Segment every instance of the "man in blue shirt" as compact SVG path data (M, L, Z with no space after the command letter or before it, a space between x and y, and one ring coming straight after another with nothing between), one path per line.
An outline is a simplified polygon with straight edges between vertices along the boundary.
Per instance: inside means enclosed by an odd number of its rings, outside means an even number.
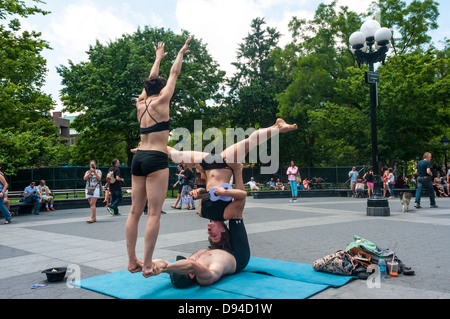
M415 199L415 208L421 208L420 203L421 193L424 186L428 191L430 200L430 208L437 208L435 200L435 195L432 183L432 179L433 175L431 170L432 166L430 161L432 157L431 153L427 152L423 155L423 160L417 163L416 172L418 177L417 180L417 185Z
M25 203L34 203L35 205L34 210L35 208L35 210L34 214L38 216L41 202L41 198L40 193L37 187L35 187L35 183L36 182L32 181L29 186L26 187L23 193Z
M351 188L354 198L356 195L356 181L359 176L359 174L356 170L356 168L357 167L353 166L351 171L350 171L348 175L350 179L351 184Z

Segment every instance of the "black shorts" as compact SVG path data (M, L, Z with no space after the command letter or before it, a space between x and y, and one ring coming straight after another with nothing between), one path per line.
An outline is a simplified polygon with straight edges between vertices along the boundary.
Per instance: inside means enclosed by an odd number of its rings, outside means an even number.
M159 151L147 150L138 150L133 158L131 168L131 174L137 176L146 176L154 172L168 168L168 154Z
M229 219L229 226L231 241L232 251L231 253L234 257L236 261L236 269L235 273L241 272L247 265L249 261L250 257L250 249L246 229L243 220L237 219Z
M224 214L225 208L232 202L230 201L224 201L222 200L212 201L208 198L206 199L202 199L201 206L201 217L212 220L219 221L224 221Z

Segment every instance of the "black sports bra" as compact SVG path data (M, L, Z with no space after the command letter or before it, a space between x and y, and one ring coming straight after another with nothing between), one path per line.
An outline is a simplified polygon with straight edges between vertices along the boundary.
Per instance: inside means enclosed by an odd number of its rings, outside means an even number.
M218 169L231 169L224 160L221 155L217 154L208 154L202 161L200 164L205 171L207 170Z
M148 109L149 106L151 102L151 100L148 105L145 100L146 109L141 116L139 123L141 123L142 118L144 115L146 111L151 118L156 124L152 126L145 128L140 127L140 133L141 135L164 131L169 130L170 130L170 118L168 121L158 122L153 118Z

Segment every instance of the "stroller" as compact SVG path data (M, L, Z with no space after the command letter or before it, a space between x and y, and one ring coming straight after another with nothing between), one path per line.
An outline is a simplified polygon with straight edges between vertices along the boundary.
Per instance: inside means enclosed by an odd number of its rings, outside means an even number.
M365 192L363 180L362 178L358 178L356 181L356 188L355 186L356 193L356 197L359 198L365 198Z

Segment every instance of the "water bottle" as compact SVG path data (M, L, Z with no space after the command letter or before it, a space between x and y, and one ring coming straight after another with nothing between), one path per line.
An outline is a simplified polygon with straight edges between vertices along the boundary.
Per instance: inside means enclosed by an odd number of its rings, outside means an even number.
M380 255L380 260L379 258L378 264L380 271L380 275L382 279L386 278L386 263L383 257L383 255Z

